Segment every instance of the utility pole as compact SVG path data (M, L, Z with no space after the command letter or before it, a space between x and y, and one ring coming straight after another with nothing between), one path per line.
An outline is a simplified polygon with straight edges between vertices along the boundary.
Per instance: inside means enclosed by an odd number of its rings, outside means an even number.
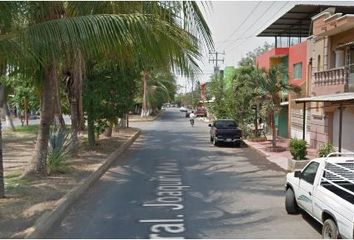
M222 52L218 52L216 51L214 52L209 52L209 55L211 55L209 58L209 64L210 62L214 63L214 73L218 72L219 71L219 67L218 63L220 62L224 63L224 57L220 58L220 55L225 55L225 51L221 53ZM214 57L215 55L215 59Z

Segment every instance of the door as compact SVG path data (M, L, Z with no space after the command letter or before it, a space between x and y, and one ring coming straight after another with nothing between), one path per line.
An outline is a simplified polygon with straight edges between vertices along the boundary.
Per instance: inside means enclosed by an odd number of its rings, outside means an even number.
M297 203L305 210L311 213L312 213L312 208L313 196L312 198L314 186L313 185L317 171L319 165L320 164L316 162L312 162L303 170L300 177L299 186L299 193L297 197Z
M345 108L343 111L342 128L342 151L344 152L348 151L350 152L354 151L354 114L349 108ZM338 148L339 140L339 110L334 111L333 120L333 137L332 141L334 146Z

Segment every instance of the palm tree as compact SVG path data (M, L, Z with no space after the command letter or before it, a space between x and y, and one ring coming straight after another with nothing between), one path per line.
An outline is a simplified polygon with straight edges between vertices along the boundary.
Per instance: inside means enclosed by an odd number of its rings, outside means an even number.
M176 92L176 81L174 77L169 71L160 70L158 71L153 71L151 74L151 78L147 86L148 91L147 100L148 103L150 108L151 108L152 112L156 112L157 109L162 106L163 103L166 102L171 101L172 98Z
M272 131L272 145L274 149L276 146L276 135L275 120L274 118L275 114L279 112L281 105L282 93L289 91L299 92L301 89L297 86L288 84L286 80L287 74L286 69L283 65L279 64L271 67L268 71L264 70L255 69L253 76L255 76L253 84L259 99L260 98L264 98L267 102L265 105L269 114Z
M30 69L41 77L41 119L36 146L36 152L28 172L33 172L46 176L46 162L49 128L53 119L53 109L57 83L58 67L60 58L69 57L79 49L85 56L95 56L102 53L114 53L121 56L137 55L137 51L142 52L142 47L144 55L147 59L158 59L164 55L163 59L171 59L180 66L185 66L190 62L195 62L193 58L199 55L195 42L195 38L181 28L175 23L149 15L135 14L122 15L112 14L101 14L63 18L65 2L26 2L21 4L21 10L25 8L24 14L27 20L28 24L18 31L9 34L0 40L0 51L5 57L16 59L19 67L28 74ZM162 43L163 48L155 48Z

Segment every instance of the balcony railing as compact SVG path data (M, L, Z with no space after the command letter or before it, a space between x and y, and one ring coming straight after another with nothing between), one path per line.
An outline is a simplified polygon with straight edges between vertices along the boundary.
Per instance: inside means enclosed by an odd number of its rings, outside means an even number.
M314 84L315 82L315 86L335 85L346 84L348 80L347 68L346 67L342 67L340 68L336 68L324 71L314 73L315 79Z

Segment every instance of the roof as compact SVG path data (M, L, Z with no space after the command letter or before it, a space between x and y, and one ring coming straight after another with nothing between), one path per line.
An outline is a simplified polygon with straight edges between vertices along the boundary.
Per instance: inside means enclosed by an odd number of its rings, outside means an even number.
M354 100L354 92L349 92L345 93L341 93L328 95L318 96L308 97L296 99L295 100L296 103L313 102L340 102Z
M274 37L278 36L291 37L307 37L311 35L312 28L311 23L311 18L325 10L330 7L335 7L337 13L350 14L354 13L354 6L343 6L330 4L322 5L300 4L301 5L296 5L282 16L256 36L261 37Z

